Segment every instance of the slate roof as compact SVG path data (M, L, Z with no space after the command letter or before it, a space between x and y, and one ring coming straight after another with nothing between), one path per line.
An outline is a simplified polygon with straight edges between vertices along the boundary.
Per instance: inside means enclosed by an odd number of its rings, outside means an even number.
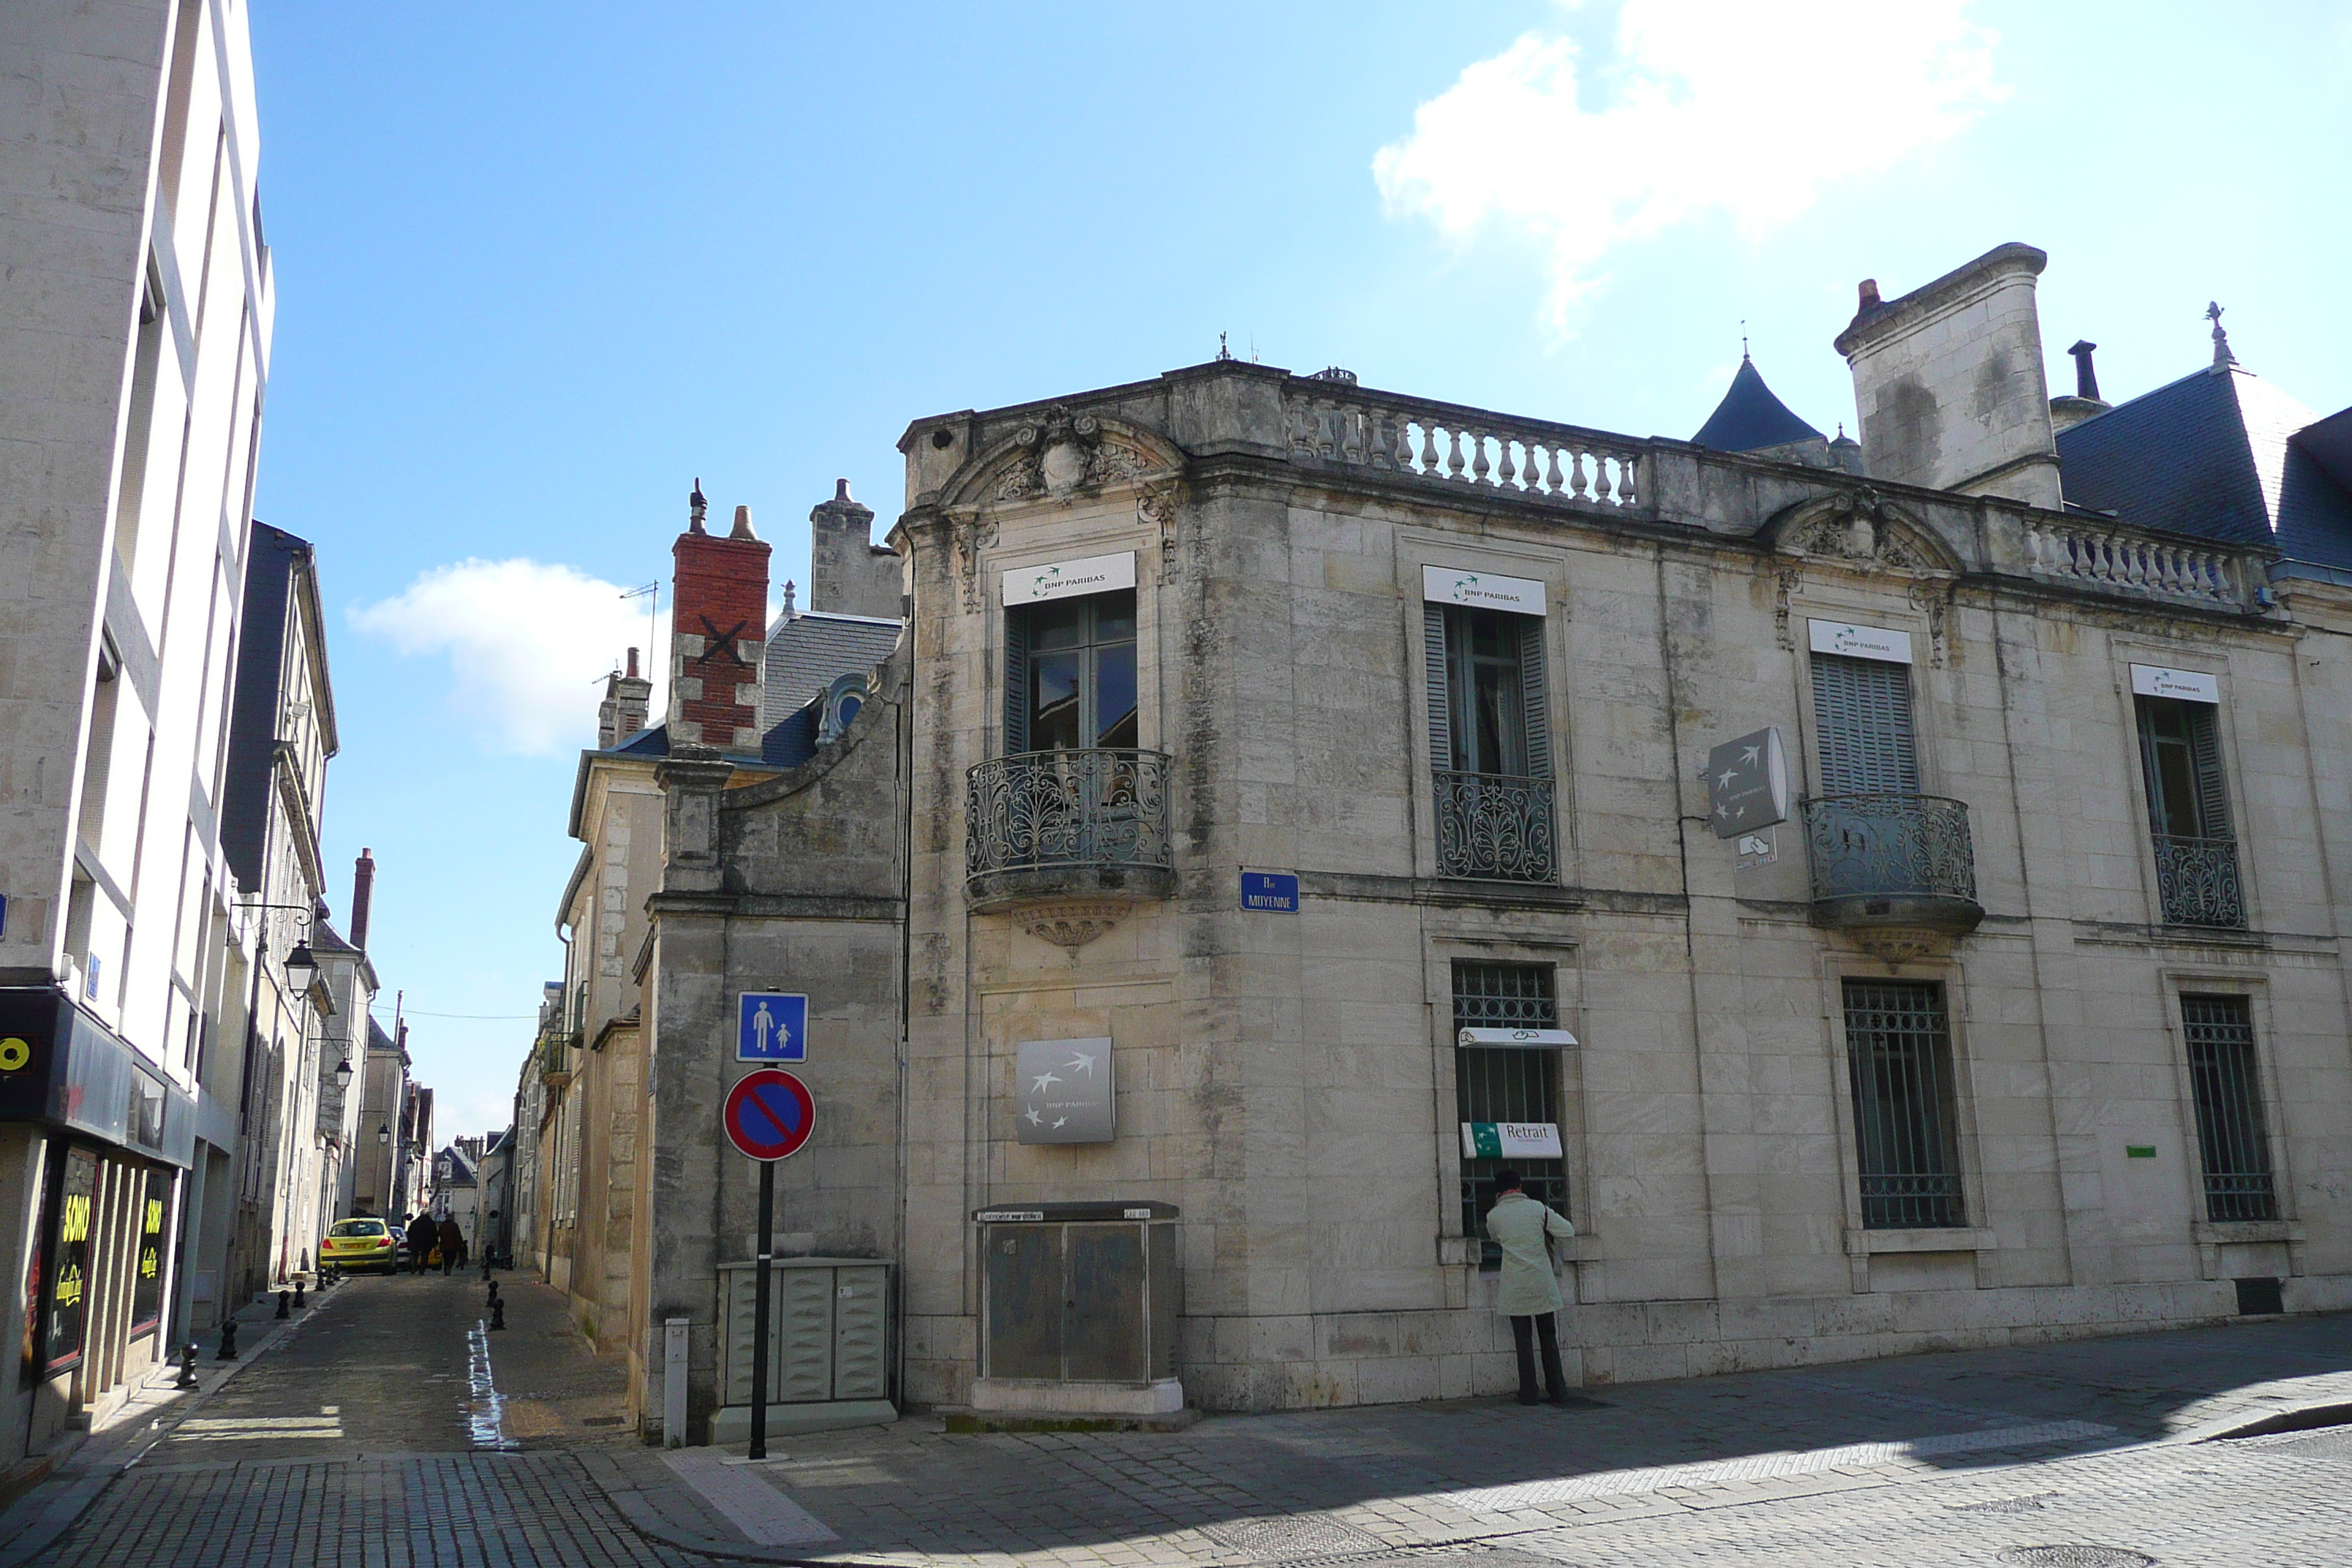
M2291 559L2352 568L2352 409L2325 420L2242 366L2232 364L2194 373L2058 433L2063 488L2068 506L2115 514L2137 525L2235 542L2274 545Z
M1823 435L1793 413L1769 389L1746 355L1720 404L1692 439L1696 445L1721 452L1748 452L1807 439L1821 440Z
M769 634L765 664L766 710L771 714L792 714L814 699L821 697L833 680L845 673L865 673L887 659L902 632L899 621L804 611L778 620Z

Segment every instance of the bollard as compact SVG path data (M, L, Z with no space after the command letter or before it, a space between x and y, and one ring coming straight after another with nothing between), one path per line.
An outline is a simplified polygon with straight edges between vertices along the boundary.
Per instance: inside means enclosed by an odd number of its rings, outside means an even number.
M486 1305L495 1304L499 1299L499 1289L498 1284L494 1279L488 1283L487 1291Z
M275 1316L278 1321L289 1320L291 1314L292 1293L282 1289L278 1294L278 1308Z
M298 1279L294 1285L293 1305L296 1310L306 1310L305 1295L305 1282Z
M238 1359L236 1342L238 1321L233 1316L225 1320L221 1327L219 1347L215 1358L222 1361L231 1361Z
M181 1390L194 1389L200 1386L196 1374L195 1365L200 1348L196 1342L191 1341L184 1347L180 1373L173 1387Z
M494 1298L490 1303L491 1316L489 1326L490 1331L503 1331L506 1327L504 1320L505 1310L503 1300Z

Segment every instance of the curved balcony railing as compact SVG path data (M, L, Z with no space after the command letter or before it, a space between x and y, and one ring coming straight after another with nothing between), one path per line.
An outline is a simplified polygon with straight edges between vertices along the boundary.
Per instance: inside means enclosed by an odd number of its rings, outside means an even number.
M1855 794L1811 798L1801 804L1817 915L1832 924L1919 923L1972 929L1982 915L1976 894L1968 808L1964 802L1938 797L1887 794Z
M2238 929L2247 924L2235 839L2155 836L2154 840L2162 916L2166 923Z
M1434 773L1439 872L1442 876L1533 882L1556 882L1559 877L1554 784L1551 779L1439 770Z
M968 770L967 873L970 879L1010 872L1079 870L1166 870L1171 866L1167 805L1168 755L1156 751L1099 748L1017 753L984 762Z

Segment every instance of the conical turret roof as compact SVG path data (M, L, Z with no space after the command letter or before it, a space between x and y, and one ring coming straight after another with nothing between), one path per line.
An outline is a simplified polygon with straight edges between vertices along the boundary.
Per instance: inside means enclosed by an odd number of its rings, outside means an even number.
M1808 439L1823 440L1822 434L1794 414L1770 390L1746 354L1719 405L1692 439L1697 445L1722 452L1748 452Z

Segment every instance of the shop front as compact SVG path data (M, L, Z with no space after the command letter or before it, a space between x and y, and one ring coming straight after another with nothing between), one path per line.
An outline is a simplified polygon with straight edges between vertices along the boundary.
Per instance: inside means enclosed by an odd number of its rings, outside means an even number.
M127 1044L53 988L0 990L0 1238L22 1284L6 1307L20 1352L0 1462L45 1452L68 1430L100 1421L165 1352L162 1342L183 1190L194 1147L194 1107L188 1096Z

